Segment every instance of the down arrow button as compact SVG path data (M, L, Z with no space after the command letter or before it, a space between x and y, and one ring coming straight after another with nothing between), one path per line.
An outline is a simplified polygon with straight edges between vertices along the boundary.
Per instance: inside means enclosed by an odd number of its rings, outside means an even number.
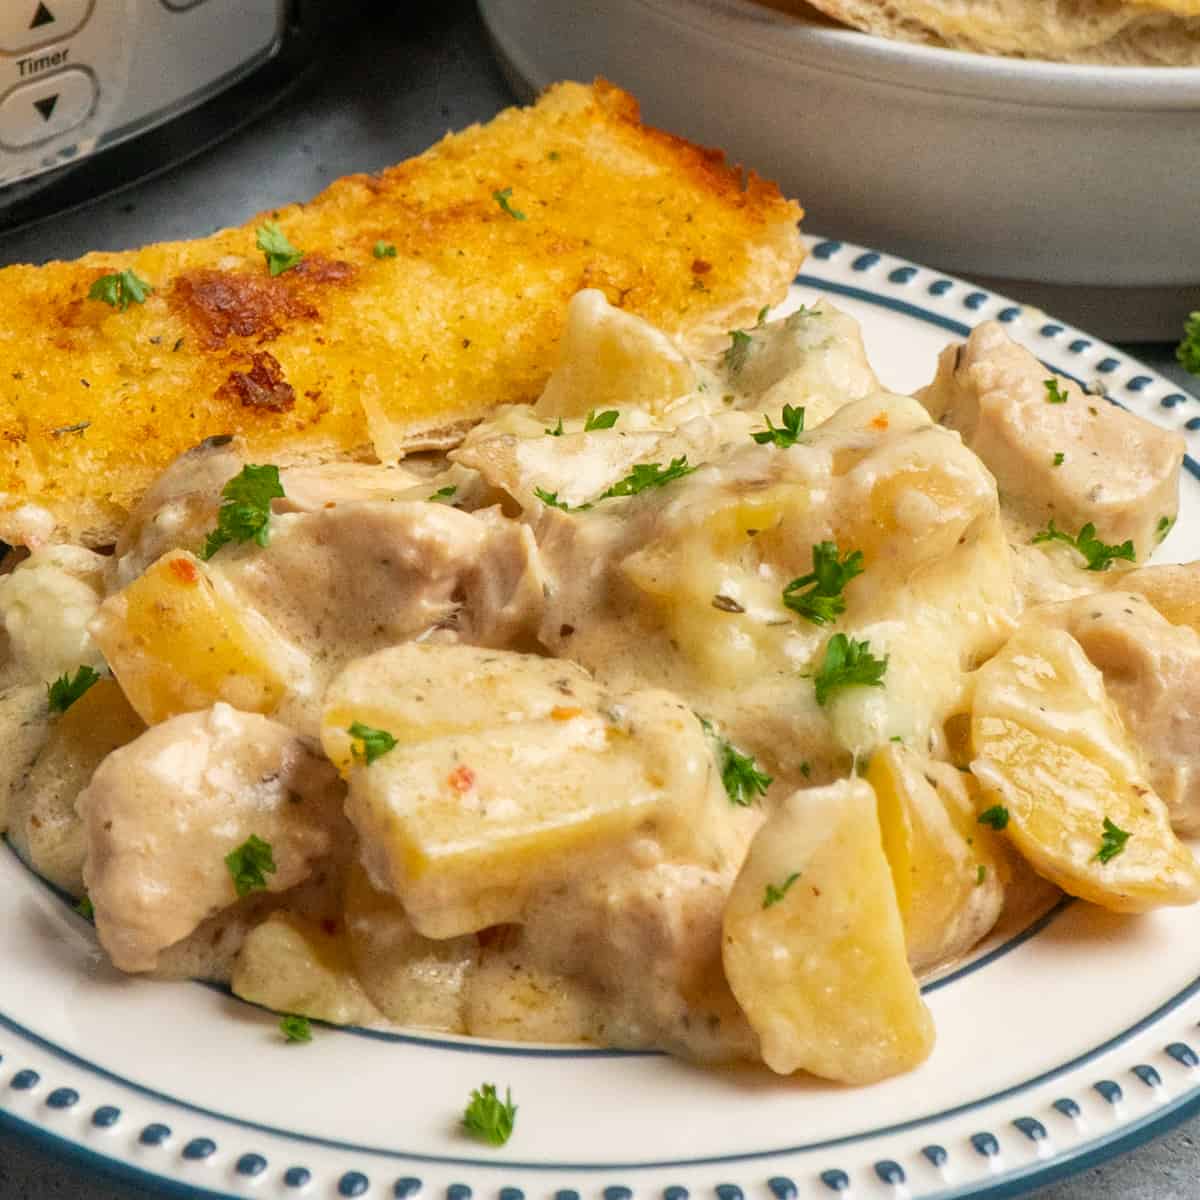
M55 94L34 101L34 106L39 112L44 120L48 122L51 118L57 105L59 96L56 92Z

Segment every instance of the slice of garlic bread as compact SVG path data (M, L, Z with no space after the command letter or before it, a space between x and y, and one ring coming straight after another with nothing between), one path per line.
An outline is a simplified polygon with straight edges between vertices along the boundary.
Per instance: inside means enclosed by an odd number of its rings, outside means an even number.
M535 399L553 366L569 297L583 287L599 287L615 303L692 342L711 340L783 296L804 255L796 226L801 211L771 184L726 164L722 155L642 125L634 98L602 80L592 86L560 83L531 108L505 110L489 124L449 136L423 155L373 176L346 176L309 203L287 206L206 238L0 271L0 538L16 545L66 539L96 546L111 542L140 493L177 454L214 434L239 434L253 460L286 463L344 457L389 460L413 445L432 444L497 404ZM282 239L265 238L268 254L255 244L270 221Z
M1200 66L1200 0L1141 0L1137 3L1124 3L1119 0L810 0L817 9L852 26L880 36L990 54L1059 61L1119 65ZM792 7L792 0L767 0L774 7ZM795 3L796 10L807 10L808 4Z

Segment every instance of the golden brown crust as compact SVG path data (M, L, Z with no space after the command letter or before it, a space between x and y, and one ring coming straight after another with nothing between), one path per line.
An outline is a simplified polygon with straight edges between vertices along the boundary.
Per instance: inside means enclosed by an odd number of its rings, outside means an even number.
M110 542L137 496L174 456L210 435L236 433L258 461L292 462L334 457L388 457L416 437L477 417L497 404L535 398L552 366L568 297L583 286L601 287L612 300L690 339L729 328L767 302L781 299L803 256L796 227L800 211L767 182L727 164L722 155L641 125L635 100L612 84L556 85L532 108L506 110L489 124L451 135L421 156L375 175L346 176L308 204L295 204L199 240L0 271L0 538L18 544L49 536L99 544ZM99 276L129 268L154 286L153 295L123 312L86 297ZM255 228L273 218L305 256L301 266L272 279L255 244ZM396 257L374 258L377 240L396 246ZM29 502L51 511L53 523L30 517ZM494 198L507 187L518 220Z

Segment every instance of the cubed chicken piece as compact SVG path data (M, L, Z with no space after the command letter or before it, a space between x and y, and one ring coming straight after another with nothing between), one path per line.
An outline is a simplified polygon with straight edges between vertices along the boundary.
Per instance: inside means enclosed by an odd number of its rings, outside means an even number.
M1102 672L1106 694L1116 705L1125 726L1141 754L1150 785L1167 806L1174 830L1187 834L1200 833L1200 753L1197 748L1194 715L1200 707L1200 635L1189 627L1169 623L1142 595L1113 590L1034 610L1028 619L1064 629L1076 639L1093 665Z
M188 936L202 921L234 903L248 888L282 892L302 882L329 853L341 824L343 789L335 770L291 731L259 715L242 713L219 703L207 712L183 715L155 727L106 758L77 802L87 832L84 882L95 909L99 938L118 969L134 972L153 970L161 952ZM252 871L240 874L240 887L227 857L243 849L252 837L267 845L269 862L256 852Z
M74 673L80 665L101 666L103 661L89 631L89 624L101 603L105 558L79 546L55 545L36 550L0 579L0 622L6 631L15 682L38 680L49 683L64 673Z
M48 710L46 686L39 683L10 687L0 693L0 744L3 748L0 758L0 834L8 829L14 804L23 793L29 773L50 733L50 718Z
M858 321L823 301L811 307L802 307L784 318L730 334L730 344L719 363L727 390L736 394L738 404L757 412L769 413L778 424L784 405L805 408L805 427L811 431L845 405L877 393L881 387L868 361Z
M1184 438L1084 392L1077 384L1046 369L1031 352L1013 342L997 323L988 322L976 327L965 344L949 347L940 358L936 379L919 397L936 420L955 430L995 475L1005 508L1031 529L1043 529L1052 518L1057 528L1073 536L1090 522L1102 541L1117 545L1131 539L1138 561L1147 561L1178 509L1178 476L1184 452Z
M361 836L364 862L377 886L398 896L417 930L428 937L453 937L519 919L530 892L640 831L704 864L722 861L728 854L728 835L720 815L730 807L715 772L710 748L694 713L671 695L650 691L599 702L569 682L578 672L556 664L569 686L546 711L546 660L497 652L513 690L523 677L530 685L532 712L501 708L476 728L447 731L444 715L457 702L467 715L488 704L496 691L496 676L490 672L460 673L461 647L429 647L427 680L445 696L434 700L422 682L417 685L430 700L430 736L412 740L412 684L403 684L396 703L396 734L390 729L388 691L376 688L359 718L346 698L361 688L373 666L420 649L405 646L352 666L358 686L332 686L322 733L331 759L345 761L345 732L354 722L380 729L398 744L360 738L346 811ZM438 673L436 653L447 652Z
M584 416L588 411L630 406L659 412L692 391L698 382L695 368L669 337L641 318L611 306L599 289L586 289L576 293L569 303L559 362L536 405L536 413L548 419Z
M84 828L76 809L77 799L102 761L112 751L133 741L146 727L128 703L115 680L106 677L93 685L63 713L51 719L48 738L26 776L23 785L15 790L11 800L9 837L15 849L38 873L58 887L76 896L83 894L82 872L85 849Z

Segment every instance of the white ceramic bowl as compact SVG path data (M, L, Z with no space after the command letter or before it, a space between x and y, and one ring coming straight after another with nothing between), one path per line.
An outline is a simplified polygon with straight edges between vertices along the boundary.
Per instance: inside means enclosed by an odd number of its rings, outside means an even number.
M809 229L881 247L973 278L1002 281L1004 288L1118 339L1177 337L1186 311L1200 306L1200 69L1094 67L1008 59L922 47L802 21L745 0L481 0L481 9L509 74L538 89L557 79L606 75L640 97L647 120L699 141L721 146L803 200Z

